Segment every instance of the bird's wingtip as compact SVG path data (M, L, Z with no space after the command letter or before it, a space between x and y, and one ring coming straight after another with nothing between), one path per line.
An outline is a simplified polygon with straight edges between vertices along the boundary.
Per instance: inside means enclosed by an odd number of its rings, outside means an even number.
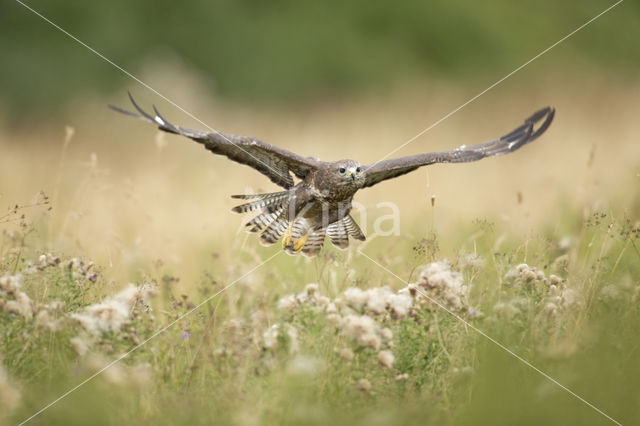
M534 125L544 118L544 120L534 132L530 135L530 140L534 140L545 132L551 124L555 116L556 109L551 106L547 106L532 116L532 120L534 118L536 119L531 121L532 125Z

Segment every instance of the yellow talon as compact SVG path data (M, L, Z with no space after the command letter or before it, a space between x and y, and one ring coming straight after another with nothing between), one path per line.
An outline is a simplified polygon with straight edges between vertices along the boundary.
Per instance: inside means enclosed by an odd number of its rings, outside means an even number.
M293 222L290 222L290 223L283 236L282 242L282 246L284 250L292 246L291 230L292 228Z
M307 233L296 240L293 241L293 249L295 253L297 253L301 251L305 245L308 238L310 234L308 231Z
M293 240L291 233L293 222L291 222L288 227L283 236L282 243L282 247L286 250L291 253L299 253L303 248L311 232L309 232L297 239Z

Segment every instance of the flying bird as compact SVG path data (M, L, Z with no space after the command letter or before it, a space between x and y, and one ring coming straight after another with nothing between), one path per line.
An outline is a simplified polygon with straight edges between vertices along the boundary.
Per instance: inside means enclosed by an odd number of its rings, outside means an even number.
M327 235L334 246L344 250L348 247L350 238L365 241L365 236L350 214L352 200L357 191L405 174L424 166L436 163L456 163L477 161L483 158L508 154L533 141L546 131L553 119L555 111L551 106L541 109L525 120L523 124L507 134L494 140L474 145L463 145L451 151L426 153L379 161L368 165L349 159L327 162L311 157L302 156L252 137L188 129L169 123L153 105L154 116L141 109L129 93L130 99L137 113L109 105L112 110L155 124L162 131L184 136L204 145L207 150L254 168L285 190L276 192L250 195L232 195L232 198L246 200L231 210L237 213L260 212L246 224L249 232L260 233L260 241L266 245L274 244L282 237L282 248L289 254L301 253L310 257L319 253ZM296 184L292 175L299 179Z

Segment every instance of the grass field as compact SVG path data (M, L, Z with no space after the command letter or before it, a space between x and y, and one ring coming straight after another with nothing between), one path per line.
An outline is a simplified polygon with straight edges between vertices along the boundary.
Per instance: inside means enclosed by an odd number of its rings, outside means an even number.
M36 127L23 133L0 132L0 203L7 208L0 216L0 423L18 424L123 354L127 356L31 420L31 424L416 424L611 424L604 413L624 425L640 422L638 349L640 344L640 150L637 114L640 85L593 76L570 80L558 74L524 90L517 76L419 138L395 155L444 149L487 140L511 130L535 109L550 103L557 108L556 121L542 139L510 156L470 164L433 166L358 194L357 200L368 213L360 219L369 239L341 253L328 245L319 257L311 260L280 253L279 247L264 248L242 230L243 218L232 215L230 194L273 189L258 173L208 154L196 144L158 133L146 125L106 111L105 100L88 100L74 122ZM250 134L300 153L328 160L346 156L372 163L474 95L441 81L377 98L335 99L295 112L210 104L200 99L198 81L182 78L180 104L193 106L193 113L222 131ZM401 213L398 235L375 236L373 222L391 213L390 203ZM491 337L597 408L591 407L485 338ZM160 109L177 123L199 127L161 103ZM124 107L126 95L108 101Z

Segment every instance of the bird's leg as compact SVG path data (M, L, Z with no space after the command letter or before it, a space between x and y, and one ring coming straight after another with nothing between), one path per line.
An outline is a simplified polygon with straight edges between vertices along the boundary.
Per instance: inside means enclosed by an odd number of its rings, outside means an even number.
M298 253L303 249L310 234L310 231L307 231L304 235L297 239L293 241L293 251L294 253Z
M291 232L293 224L293 221L291 221L284 234L282 240L282 245L283 249L287 250L291 250L293 249L292 238Z
M303 249L310 234L311 229L307 229L305 233L299 237L294 239L292 233L292 229L295 221L291 221L288 227L283 236L282 242L282 246L285 251L289 254L297 254Z

